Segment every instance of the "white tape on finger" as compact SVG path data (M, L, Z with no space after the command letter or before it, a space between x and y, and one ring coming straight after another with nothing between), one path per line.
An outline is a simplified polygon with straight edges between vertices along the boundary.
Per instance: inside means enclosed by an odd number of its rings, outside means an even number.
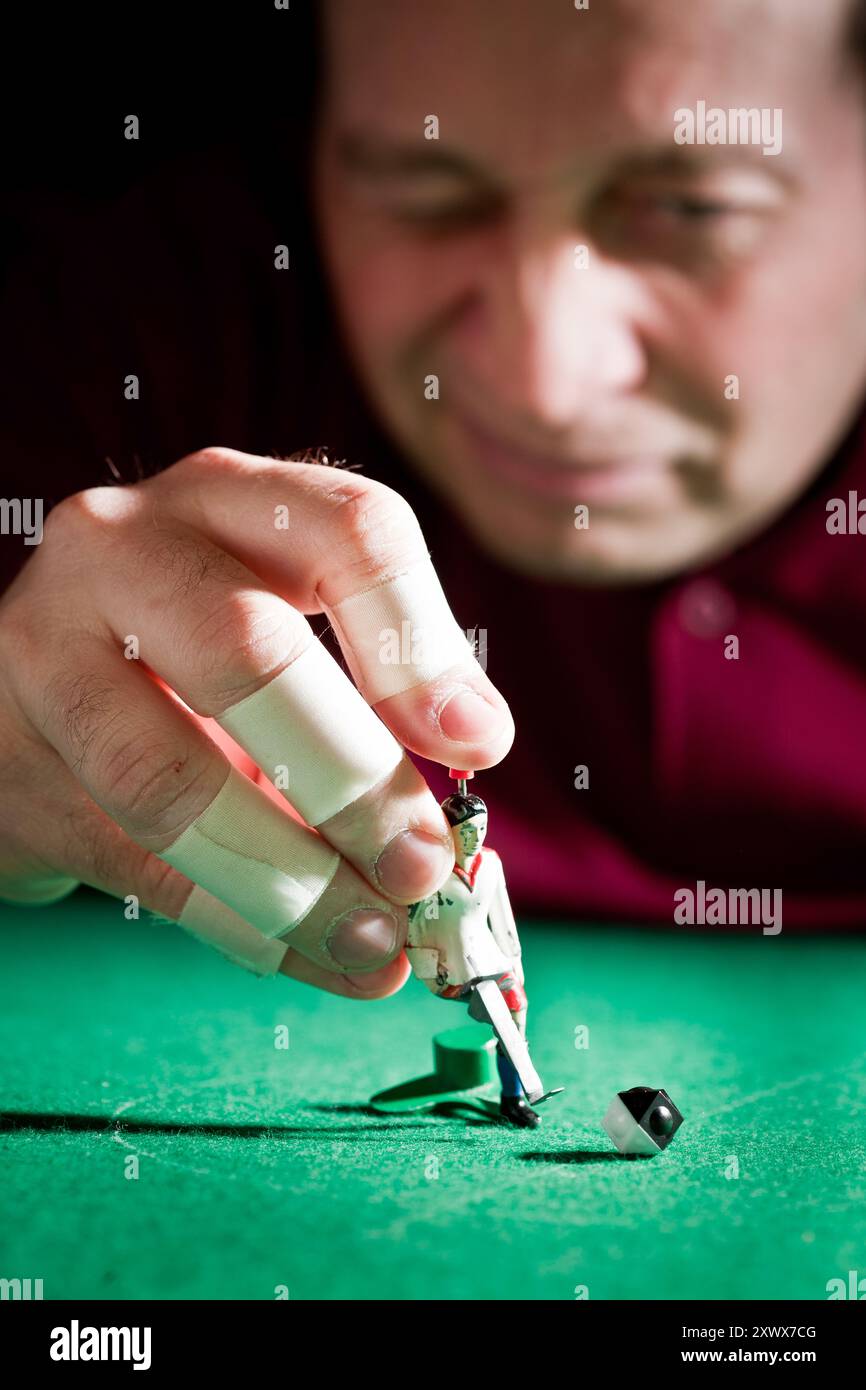
M276 938L268 938L224 903L196 884L193 888L178 922L186 931L207 945L214 948L234 963L262 977L273 975L278 971L287 950L287 944Z
M278 937L297 926L327 888L341 860L337 852L312 830L298 823L233 766L224 785L208 807L159 857L227 904L267 938Z
M325 608L359 689L372 704L435 678L453 666L473 660L472 649L452 613L432 563L427 558L404 573L366 591L344 599L332 607Z
M217 722L248 752L310 825L318 826L384 780L403 759L403 749L320 642L315 638L299 657L267 685L226 711ZM281 787L278 772L286 769L286 785Z

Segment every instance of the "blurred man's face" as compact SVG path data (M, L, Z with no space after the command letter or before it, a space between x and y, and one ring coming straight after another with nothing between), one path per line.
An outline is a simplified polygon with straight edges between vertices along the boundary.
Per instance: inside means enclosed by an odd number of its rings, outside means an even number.
M765 526L805 489L850 423L866 388L866 91L843 42L851 0L593 0L587 12L559 0L327 0L327 73L317 158L317 200L327 263L354 360L377 410L409 459L501 561L530 573L600 583L652 579L710 560ZM705 108L764 108L767 134L781 108L781 153L764 155L761 143L677 143L675 111ZM425 139L425 120L438 118L438 139Z

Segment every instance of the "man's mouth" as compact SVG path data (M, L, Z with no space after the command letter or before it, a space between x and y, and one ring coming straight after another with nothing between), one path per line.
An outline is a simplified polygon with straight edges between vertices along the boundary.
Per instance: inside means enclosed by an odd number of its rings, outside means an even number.
M587 504L631 499L657 488L672 471L669 453L654 453L643 450L608 452L567 458L528 450L504 441L465 417L461 417L459 424L473 459L489 477L542 497Z

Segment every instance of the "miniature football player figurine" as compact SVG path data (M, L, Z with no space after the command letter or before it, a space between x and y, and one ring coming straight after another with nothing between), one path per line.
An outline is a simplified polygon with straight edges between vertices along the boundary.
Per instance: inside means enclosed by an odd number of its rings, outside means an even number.
M469 1002L469 1015L481 1022L492 1022L498 1037L501 1031L482 999L487 982L495 982L520 1037L514 1037L525 1055L525 1029L527 1005L519 939L506 888L502 863L496 851L483 848L487 829L487 807L482 799L467 792L465 778L473 774L451 772L460 778L458 791L440 803L452 830L456 859L454 871L440 891L410 907L406 953L415 974L438 997ZM513 1125L535 1127L541 1119L528 1102L518 1071L499 1038L497 1045L497 1065L501 1086L500 1113Z

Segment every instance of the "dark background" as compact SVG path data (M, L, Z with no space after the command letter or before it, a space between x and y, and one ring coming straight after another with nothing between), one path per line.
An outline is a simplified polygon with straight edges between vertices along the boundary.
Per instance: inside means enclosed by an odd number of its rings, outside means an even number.
M86 209L112 203L141 181L172 165L200 160L230 146L242 151L254 173L304 148L318 77L316 0L292 0L289 12L275 10L272 0L212 5L182 2L172 5L89 6L86 11L48 8L26 25L5 15L0 37L6 52L0 110L3 150L0 190L5 269L13 267L20 219L58 207ZM124 139L124 117L130 113L141 118L141 139Z

